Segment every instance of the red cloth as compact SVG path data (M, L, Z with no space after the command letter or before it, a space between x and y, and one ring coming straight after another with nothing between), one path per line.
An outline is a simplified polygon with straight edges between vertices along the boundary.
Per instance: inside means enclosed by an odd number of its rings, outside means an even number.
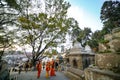
M50 77L49 76L50 66L50 62L47 62L46 67L46 78Z
M41 73L42 68L42 64L40 63L39 62L36 66L38 72L37 73L37 78L39 78Z
M50 76L55 76L55 72L54 68L51 68L50 72Z
M55 72L54 65L54 60L52 60L51 63L50 75L51 76L55 76Z
M42 71L38 70L37 77L38 79L40 76L41 72Z
M46 71L50 71L50 67L46 67Z

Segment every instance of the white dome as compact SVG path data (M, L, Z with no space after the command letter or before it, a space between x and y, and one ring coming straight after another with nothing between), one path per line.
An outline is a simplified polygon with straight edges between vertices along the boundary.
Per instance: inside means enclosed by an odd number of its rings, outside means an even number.
M89 45L86 45L85 47L85 51L89 52L93 52L92 51Z
M82 50L82 48L81 44L77 41L76 41L73 46L73 48L81 48Z

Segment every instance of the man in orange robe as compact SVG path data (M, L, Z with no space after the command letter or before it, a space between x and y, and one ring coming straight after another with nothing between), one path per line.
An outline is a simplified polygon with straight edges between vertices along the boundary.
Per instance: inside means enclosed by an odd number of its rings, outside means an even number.
M40 60L39 60L37 64L36 63L37 72L38 70L37 74L37 78L39 78L41 73L42 68L42 64Z
M55 63L53 59L52 58L51 64L50 75L51 76L56 76L54 66Z
M50 67L50 63L48 61L46 64L46 78L50 77L49 76Z

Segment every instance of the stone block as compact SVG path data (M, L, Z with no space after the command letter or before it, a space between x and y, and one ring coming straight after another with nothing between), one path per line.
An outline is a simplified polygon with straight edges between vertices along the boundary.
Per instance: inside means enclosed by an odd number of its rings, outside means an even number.
M99 43L99 52L104 52L107 48L104 44Z
M107 70L103 70L91 68L88 68L84 70L85 76L85 80L120 80L120 75L112 72L112 71Z
M112 35L110 34L106 34L104 37L105 40L111 40L112 39Z
M109 70L113 70L115 67L117 71L118 70L119 72L120 68L120 55L111 53L106 53L102 54L95 54L95 65L99 67L97 68Z
M119 39L115 39L109 42L110 45L110 49L113 51L111 52L120 52L120 40Z
M84 80L84 72L81 70L73 68L68 68L66 73L65 71L66 76L70 78L70 80Z

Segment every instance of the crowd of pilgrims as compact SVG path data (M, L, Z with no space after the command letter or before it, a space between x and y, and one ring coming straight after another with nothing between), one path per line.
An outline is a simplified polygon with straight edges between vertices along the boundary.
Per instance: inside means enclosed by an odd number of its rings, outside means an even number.
M40 78L41 71L45 69L46 73L45 74L46 78L49 78L51 76L56 76L56 73L55 72L59 69L59 65L58 62L52 59L51 61L43 62L41 60L37 61L36 67L37 71L37 78Z
M51 62L49 59L47 62L42 62L42 60L38 60L36 63L36 67L35 68L37 71L37 78L40 78L41 71L44 70L45 70L45 77L48 78L51 76L56 76L56 73L55 72L59 70L59 72L61 68L57 60L53 60L52 58ZM24 68L26 69L23 69L27 72L30 68L31 71L32 66L31 62L30 64L28 60L25 64ZM20 66L19 69L18 73L20 74L22 70Z

